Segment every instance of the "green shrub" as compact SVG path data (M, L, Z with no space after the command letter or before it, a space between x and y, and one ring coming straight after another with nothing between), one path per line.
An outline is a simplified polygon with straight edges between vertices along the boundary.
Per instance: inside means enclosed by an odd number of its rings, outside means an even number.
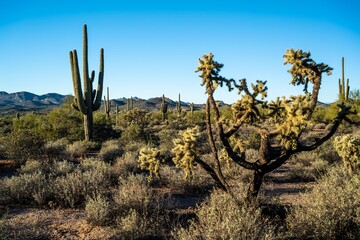
M291 237L298 239L356 239L360 234L360 175L351 175L342 167L334 167L323 177L311 191L302 195L299 206L294 206L287 219L287 224Z
M189 228L179 228L173 232L173 237L176 239L182 239L186 240L193 239L237 239L241 240L256 239L274 239L275 235L274 233L275 228L268 219L262 216L260 208L247 206L241 203L240 199L235 200L229 195L219 191L214 191L207 200L198 207L196 211L197 219L190 222Z
M44 151L44 146L45 142L43 138L35 132L24 130L17 131L13 131L12 133L1 139L1 143L0 143L3 147L7 158L15 160L18 165L23 164L26 160L31 159L37 159L41 157Z

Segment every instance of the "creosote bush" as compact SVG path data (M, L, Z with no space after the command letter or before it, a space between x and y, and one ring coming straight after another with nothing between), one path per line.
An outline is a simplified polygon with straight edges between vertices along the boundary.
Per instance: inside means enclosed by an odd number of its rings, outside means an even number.
M207 200L196 209L197 220L191 220L189 228L180 228L174 231L173 235L175 239L183 240L198 239L208 240L217 239L233 239L246 240L271 239L275 239L275 228L267 218L261 215L261 209L255 206L248 206L239 199L235 199L222 191L214 191Z
M87 221L93 224L93 225L97 225L100 226L108 224L111 219L110 217L111 211L110 207L110 203L107 198L102 195L98 194L97 196L91 197L88 198L85 205L85 210Z
M313 190L301 196L300 205L294 206L287 218L287 224L291 237L298 239L306 239L310 237L313 239L357 239L360 234L360 174L351 174L343 167L336 166L332 168L316 185Z

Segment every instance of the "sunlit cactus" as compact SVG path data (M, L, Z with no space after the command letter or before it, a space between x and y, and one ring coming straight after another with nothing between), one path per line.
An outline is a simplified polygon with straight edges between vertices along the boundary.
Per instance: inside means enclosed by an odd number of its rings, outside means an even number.
M153 179L154 175L159 178L160 178L159 170L160 168L160 162L159 157L160 151L155 148L152 148L148 146L146 146L140 150L139 155L138 163L140 168L143 170L148 170L150 174L148 177L148 181L153 181Z
M253 177L249 190L249 200L254 199L258 194L264 175L276 169L286 162L293 155L300 152L313 150L332 137L343 120L351 122L346 116L351 113L349 107L342 105L328 132L316 139L306 138L303 133L309 126L309 122L317 103L323 72L330 76L332 68L323 63L317 63L310 58L311 54L300 50L288 49L284 56L286 64L290 64L291 84L296 85L304 85L304 95L292 96L288 99L284 97L268 102L264 100L267 96L266 81L257 80L255 84L248 85L246 79L235 80L225 78L219 74L223 64L216 62L213 54L204 55L199 61L199 66L196 71L201 73L202 81L201 85L205 86L208 97L206 104L206 123L208 138L213 160L211 164L203 161L201 165L212 177L222 189L229 192L229 186L222 172L221 160L230 160L242 167L253 171ZM214 94L217 88L224 86L230 91L236 89L242 97L237 101L231 106L232 114L231 120L221 115ZM249 128L259 137L258 160L254 162L248 159L245 153L245 147L248 139L239 134L243 127ZM308 91L311 84L313 91Z
M199 130L198 126L193 128L189 128L184 131L180 131L180 138L177 138L173 140L175 146L172 150L172 153L176 155L174 156L172 160L176 165L176 167L181 168L184 170L185 174L185 178L187 178L193 174L194 166L197 157L197 153L195 149L195 144L199 135Z
M348 169L350 173L352 173L360 168L360 137L349 134L347 134L347 135L335 137L333 143L336 150L339 155L342 159L344 163L344 166Z
M162 113L162 120L164 123L166 119L166 115L168 110L168 105L165 100L165 96L163 94L162 99L162 101L160 107L160 109Z
M93 84L95 76L95 71L91 71L91 76L89 75L88 62L88 48L87 27L85 24L83 28L83 88L84 92L82 91L80 74L77 53L76 50L70 51L70 62L72 74L73 85L75 98L74 99L73 108L82 113L84 117L84 124L85 140L92 140L93 136L93 112L99 109L101 105L102 92L103 88L104 66L104 51L102 47L100 50L100 68L98 78L98 83L97 90L93 90Z

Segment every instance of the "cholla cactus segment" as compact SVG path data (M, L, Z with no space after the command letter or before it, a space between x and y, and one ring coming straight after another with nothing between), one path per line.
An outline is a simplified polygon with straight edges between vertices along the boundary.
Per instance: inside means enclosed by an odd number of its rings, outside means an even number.
M291 84L296 85L304 84L305 85L304 89L305 93L307 90L307 86L308 82L315 83L316 79L320 77L323 72L327 73L327 75L331 75L333 69L326 64L322 63L318 64L310 58L310 52L304 52L301 50L288 49L283 57L285 58L284 64L291 64L292 68L288 72L292 75L292 79Z
M139 153L140 155L138 161L139 167L143 170L147 170L151 173L150 174L148 178L148 181L152 181L154 175L159 178L160 178L159 171L160 165L160 161L159 156L160 152L158 149L145 146L147 147L142 148Z
M335 137L333 143L336 150L340 157L343 159L345 167L347 167L351 172L360 167L360 137L349 134L347 134L347 135Z
M297 141L302 133L308 125L307 114L310 109L311 97L308 93L307 95L291 96L289 100L288 100L283 97L283 99L281 102L281 111L280 115L284 116L281 122L276 125L276 131L278 135L278 139L280 140L280 144L287 150L295 150L297 147Z
M185 174L185 178L188 178L188 176L193 174L194 165L196 157L197 157L197 153L195 149L195 144L200 134L199 132L199 128L197 127L193 127L195 128L189 128L184 131L180 131L180 138L174 139L173 141L175 145L175 146L172 150L172 151L175 155L172 160L176 165L176 167L181 168L184 170Z
M206 86L206 91L208 94L212 94L216 89L219 84L219 73L223 65L213 60L214 55L211 53L207 54L209 55L203 55L202 59L199 59L199 65L196 71L197 72L201 72L200 78L201 76L202 80L201 86L207 85Z

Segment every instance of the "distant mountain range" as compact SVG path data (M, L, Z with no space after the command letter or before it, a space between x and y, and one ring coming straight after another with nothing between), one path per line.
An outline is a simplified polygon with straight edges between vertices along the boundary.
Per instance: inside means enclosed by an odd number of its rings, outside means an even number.
M47 110L61 105L68 96L55 93L50 93L42 95L38 95L28 92L22 91L24 92L8 93L0 90L0 114L9 114L19 112L36 111ZM163 98L159 97L152 98L145 100L137 97L133 97L133 107L141 109L148 111L159 110L162 99ZM115 110L115 106L118 105L120 110L126 109L127 99L125 98L119 98L111 100L111 105ZM167 103L170 111L176 108L176 101L166 98ZM190 103L185 102L181 102L183 110L189 109ZM195 109L204 109L206 105L202 104L195 104ZM226 105L220 101L220 105Z

